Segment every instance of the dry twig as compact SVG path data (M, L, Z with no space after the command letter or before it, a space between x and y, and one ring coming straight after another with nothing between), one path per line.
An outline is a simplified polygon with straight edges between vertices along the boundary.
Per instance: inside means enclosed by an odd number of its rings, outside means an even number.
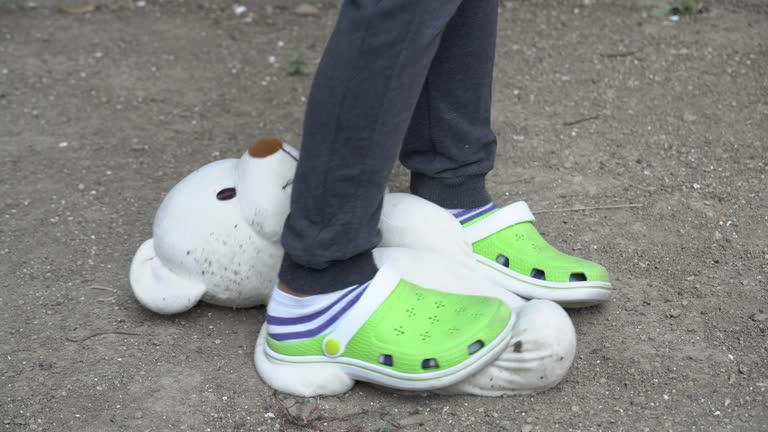
M97 285L87 287L90 289L102 290L109 291L116 293L118 293L119 292L115 289L109 287Z
M319 409L319 404L316 404L310 412L304 417L297 416L290 412L289 407L285 405L285 403L277 397L277 393L276 390L273 394L273 398L277 401L283 417L286 421L297 426L309 428L323 432L330 432L329 428L319 423L326 423L344 420L367 413L367 410L363 410L343 416L330 416L320 415L315 418L315 415ZM347 432L345 429L339 432Z
M638 51L621 51L619 52L600 53L599 55L602 57L609 58L616 58L629 57L634 55Z
M88 333L82 336L66 336L66 340L73 342L82 342L89 339L97 336L113 334L118 335L124 335L147 336L151 336L151 335L140 333L125 331L96 331L94 332Z
M585 122L598 119L601 116L597 115L593 115L593 116L586 117L578 119L572 121L568 121L563 123L563 126L572 126Z

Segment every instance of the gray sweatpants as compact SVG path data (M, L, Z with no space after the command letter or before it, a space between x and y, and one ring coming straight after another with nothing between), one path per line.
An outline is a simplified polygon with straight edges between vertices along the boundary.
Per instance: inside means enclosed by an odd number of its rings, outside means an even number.
M446 208L466 208L484 205L491 200L485 188L485 176L493 167L497 139L490 126L491 89L496 36L497 0L344 0L336 26L319 65L308 100L300 159L293 185L290 213L286 221L282 239L286 254L278 277L292 290L305 294L317 294L336 290L369 280L377 270L370 252L382 240L378 227L385 186L397 157L411 172L411 192Z

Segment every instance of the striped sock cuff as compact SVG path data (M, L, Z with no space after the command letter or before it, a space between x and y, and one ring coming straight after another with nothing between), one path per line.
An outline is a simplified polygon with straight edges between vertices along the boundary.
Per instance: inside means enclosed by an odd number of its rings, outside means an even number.
M452 214L458 221L459 223L463 225L475 219L493 211L497 209L497 206L492 202L484 206L474 208L466 209L448 209L448 212Z
M274 289L267 311L266 319L269 336L278 341L294 341L312 338L333 330L338 320L350 309L354 306L369 286L370 282L353 286L343 290L332 293L300 298L283 292L278 289Z

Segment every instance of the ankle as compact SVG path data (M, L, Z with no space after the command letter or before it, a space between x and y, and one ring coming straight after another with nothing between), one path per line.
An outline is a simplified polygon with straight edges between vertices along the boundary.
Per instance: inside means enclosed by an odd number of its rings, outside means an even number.
M412 171L410 189L413 194L432 202L444 208L472 208L484 205L492 200L485 187L485 174L451 177L445 178L432 176Z
M291 295L295 297L302 298L309 297L310 295L309 294L305 294L299 293L290 289L286 284L281 281L280 280L276 286L277 289L284 293Z
M374 261L372 253L368 251L340 261L331 261L321 268L313 268L296 261L286 252L277 278L288 291L280 290L290 294L305 296L312 296L320 294L326 294L371 280L378 270Z

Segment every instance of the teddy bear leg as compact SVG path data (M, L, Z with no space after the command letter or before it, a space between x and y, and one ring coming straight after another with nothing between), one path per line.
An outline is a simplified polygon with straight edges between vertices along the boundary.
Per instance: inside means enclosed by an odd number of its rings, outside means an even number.
M516 309L517 319L508 347L496 360L483 370L461 382L450 387L436 391L442 394L470 394L484 396L500 396L532 393L545 390L555 386L565 377L574 359L576 346L575 330L568 314L556 303L546 300L533 300Z
M265 348L267 332L266 322L262 327L257 340L254 355L254 360L257 371L265 383L275 390L285 393L303 397L328 396L345 393L352 388L355 382L338 368L331 366L319 365L303 365L299 367L276 363L265 354Z
M154 239L149 239L142 244L132 260L129 277L131 287L135 296L143 306L159 314L174 314L186 311L193 307L206 292L206 287L202 282L190 279L179 275L165 265L156 253Z

